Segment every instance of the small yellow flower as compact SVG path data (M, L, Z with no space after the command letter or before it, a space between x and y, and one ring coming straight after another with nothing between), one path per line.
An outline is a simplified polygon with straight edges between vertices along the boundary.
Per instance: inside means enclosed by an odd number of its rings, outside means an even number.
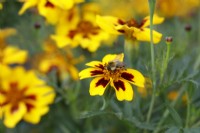
M52 24L56 24L61 16L63 12L67 12L69 9L73 8L74 5L80 3L84 1L85 0L58 0L60 1L56 0L22 0L24 3L22 7L19 12L19 15L21 15L28 9L32 7L36 7L38 11L41 16L45 17L48 23Z
M37 60L34 65L35 66L43 73L47 74L53 70L56 70L58 78L63 79L65 79L69 77L70 75L74 80L78 80L78 71L76 67L76 65L84 59L83 56L78 57L80 58L75 58L70 48L65 49L61 52L52 41L52 40L48 39L50 40L45 41L44 46L44 53L40 54L42 55L35 56L37 57L33 60Z
M86 65L92 67L83 70L79 73L80 79L82 79L92 77L96 77L91 81L90 85L90 89L89 91L91 96L98 95L103 95L104 92L106 88L109 84L115 89L117 99L120 101L124 100L131 101L133 98L133 92L132 87L130 83L131 83L139 87L144 87L145 79L144 77L139 71L132 69L125 68L123 61L124 54L118 54L120 55L113 54L109 54L105 56L104 57L102 61L103 62L97 61L93 61L86 64Z
M62 48L68 45L74 47L76 47L80 45L81 47L90 51L90 52L94 52L99 48L102 41L105 41L109 39L109 34L101 29L100 28L96 23L95 18L95 14L91 13L90 11L86 12L80 12L83 14L78 14L81 13L76 10L78 9L71 10L71 12L64 17L63 22L59 22L58 26L57 24L56 34L51 36L53 40L55 40L58 47Z
M52 88L46 85L44 81L38 78L34 72L35 71L29 70L31 71L26 71L21 67L17 67L13 69L11 69L3 65L0 65L0 70L4 70L0 73L0 106L1 110L0 115L0 119L3 119L3 123L8 127L10 128L14 128L19 121L23 119L24 120L33 124L37 124L40 120L42 115L46 114L49 110L48 104L52 104L55 96L55 94Z
M149 16L145 17L139 24L136 20L132 19L128 20L130 21L125 21L121 19L115 17L109 16L101 16L97 15L96 20L98 25L104 30L111 34L118 34L116 35L124 34L127 39L142 41L150 41L150 30L148 27L150 24L150 18ZM153 41L154 43L158 43L161 40L162 34L154 30L153 31ZM159 24L163 22L164 20L165 19L154 14L153 24Z

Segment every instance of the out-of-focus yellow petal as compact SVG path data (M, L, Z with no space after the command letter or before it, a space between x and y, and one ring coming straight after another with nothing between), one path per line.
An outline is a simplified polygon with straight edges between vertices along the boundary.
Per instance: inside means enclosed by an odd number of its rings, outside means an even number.
M102 61L103 63L107 63L114 60L118 60L122 62L123 62L124 56L124 54L122 53L120 54L109 54L103 57Z
M50 109L46 106L42 107L36 108L33 110L30 110L32 111L26 113L23 118L24 120L33 124L35 124L39 123L40 120L42 115L46 114L49 110Z
M121 33L116 30L115 25L119 25L118 22L118 18L117 18L110 16L103 16L97 15L96 17L96 21L97 23L100 27L101 28L107 32L113 34L118 34L116 35L121 34Z
M64 36L52 35L51 38L56 41L57 46L60 48L62 48L68 45L70 45L69 42L70 42L69 38L68 38Z
M159 24L160 24L164 21L164 17L159 17L159 16L155 14L153 17L153 23L154 25ZM142 24L141 28L144 28L150 25L150 16L148 16L144 18L143 21L143 26Z
M18 13L20 15L21 15L29 8L36 6L39 1L40 0L26 0L22 7Z
M97 77L93 79L90 84L90 88L89 92L91 96L97 95L101 95L99 96L103 95L104 92L106 88L110 81L111 80L105 80L104 77Z
M126 80L139 87L144 87L145 83L145 79L143 75L138 71L133 69L126 69L123 73L122 71L121 77Z
M125 80L119 79L121 80L111 82L111 86L115 88L116 96L119 101L128 100L126 101L131 101L133 98L133 90L131 85Z
M69 68L69 72L72 77L74 80L78 80L78 70L73 66L72 65L68 66Z
M140 29L133 27L134 28L133 37L135 37L137 40L142 41L146 41L150 42L150 30L151 29L147 28ZM162 37L162 34L154 30L153 31L153 43L155 44L159 43Z
M15 106L14 110L13 110L11 105L8 105L5 110L5 114L4 123L7 127L12 128L14 128L18 122L22 119L24 114L25 114L27 110L26 111L26 107L24 103L19 103L17 109Z
M74 0L66 0L68 1L64 0L58 0L60 1L56 0L49 0L50 2L59 7L65 10L67 10L73 7L74 3Z
M4 9L3 8L3 5L4 4L0 3L0 10Z
M83 70L79 73L79 75L80 79L89 78L90 77L99 76L103 75L103 73L102 69L94 68L88 68Z
M18 49L19 48L8 46L10 47L6 47L3 52L4 58L3 56L2 62L5 64L12 64L17 63L21 64L25 62L27 58L28 53L27 51Z
M3 81L1 79L5 79L11 74L11 70L10 69L7 65L2 65L0 62L0 72L1 70L0 74L0 81Z

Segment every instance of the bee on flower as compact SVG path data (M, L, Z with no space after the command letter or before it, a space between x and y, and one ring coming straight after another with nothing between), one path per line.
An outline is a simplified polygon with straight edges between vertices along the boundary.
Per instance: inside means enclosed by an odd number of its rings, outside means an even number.
M143 75L138 71L133 69L127 68L126 67L123 62L124 55L123 53L118 55L114 54L109 54L105 56L104 57L102 61L103 62L97 61L93 61L85 64L91 68L89 68L82 70L79 74L80 79L89 78L89 77L93 77L95 78L91 81L90 86L89 92L91 96L98 95L103 95L105 90L109 84L113 87L116 93L116 96L119 101L128 100L126 101L131 101L133 98L134 93L131 84L133 84L139 87L144 87L145 81L145 79Z
M25 71L23 67L17 67L12 69L4 65L0 65L0 70L4 70L0 74L0 110L1 108L0 115L0 119L2 119L5 126L10 128L14 128L22 119L30 123L35 124L39 123L41 117L49 111L49 109L48 105L52 103L53 103L55 95L54 91L51 87L46 85L44 81L38 78L34 72L35 71L29 70L31 71Z

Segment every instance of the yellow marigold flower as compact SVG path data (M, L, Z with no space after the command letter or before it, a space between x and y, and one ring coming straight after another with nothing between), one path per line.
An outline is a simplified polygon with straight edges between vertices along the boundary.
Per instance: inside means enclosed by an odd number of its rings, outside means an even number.
M120 55L113 54L109 54L105 56L104 57L102 61L103 62L97 61L93 61L86 64L86 65L92 67L83 70L79 73L80 79L82 79L92 77L96 77L91 81L90 85L90 89L89 92L91 96L98 95L103 95L104 92L106 88L109 84L115 89L117 99L120 101L124 100L131 101L133 98L133 92L132 87L130 83L131 83L139 87L144 87L145 79L143 75L138 71L133 69L125 68L123 61L124 54L118 54Z
M52 39L55 40L57 45L61 48L65 46L69 45L73 47L77 47L79 44L82 48L87 49L91 52L95 52L99 47L102 41L105 41L109 39L109 34L101 29L100 28L96 23L95 18L95 14L91 13L90 11L88 12L82 12L82 17L77 10L73 10L75 11L69 12L71 13L66 15L71 17L63 17L66 19L61 19L65 22L59 22L61 23L57 25L56 34L54 35L52 35Z
M0 74L0 106L1 110L0 115L0 119L3 119L3 122L7 127L11 128L15 127L18 122L23 119L24 120L33 124L37 124L40 120L42 115L46 114L49 110L48 104L52 104L55 96L55 94L52 88L46 85L44 81L38 78L34 72L35 71L29 70L31 71L26 71L21 67L17 67L13 69L11 69L3 65L0 65L0 70L4 70Z
M141 41L150 41L150 30L148 27L150 24L150 17L148 16L144 18L141 22L142 23L138 23L136 20L132 19L125 21L121 19L115 17L109 16L101 16L97 15L96 20L98 25L104 30L111 34L116 34L121 35L119 34L124 34L127 39L129 39ZM158 43L161 40L162 34L154 30L153 31L153 41L154 43ZM165 19L154 14L153 24L159 24L163 22L164 20Z
M24 0L21 2L24 2L23 7L20 9L19 14L20 15L24 13L27 9L32 7L36 7L38 11L41 16L45 17L48 23L52 24L56 24L58 20L62 14L62 12L65 12L70 9L76 4L83 2L85 0L58 0L60 1L56 0Z
M4 9L3 8L3 5L4 4L0 3L0 10Z
M74 80L78 80L78 71L76 67L74 66L83 60L83 58L82 56L78 58L75 58L69 48L65 52L65 54L61 53L54 45L47 41L45 45L46 52L41 56L38 58L41 58L39 61L39 70L44 73L47 73L54 69L58 70L57 71L58 76L62 79L66 78L66 76L70 74L70 75ZM38 65L38 61L37 64Z

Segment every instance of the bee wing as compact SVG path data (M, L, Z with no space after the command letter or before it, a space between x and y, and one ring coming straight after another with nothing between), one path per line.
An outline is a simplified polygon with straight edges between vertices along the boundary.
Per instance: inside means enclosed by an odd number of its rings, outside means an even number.
M114 60L120 60L118 61L123 62L124 54L122 53L120 54L118 54L115 58Z

